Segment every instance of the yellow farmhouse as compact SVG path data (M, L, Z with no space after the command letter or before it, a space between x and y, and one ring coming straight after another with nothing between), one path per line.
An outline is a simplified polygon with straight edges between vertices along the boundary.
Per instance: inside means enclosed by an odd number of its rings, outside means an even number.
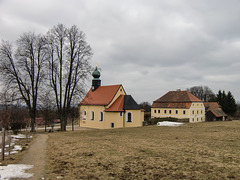
M151 109L151 114L152 118L163 118L170 117L179 119L180 121L191 122L201 122L205 121L205 109L204 105L202 101L192 94L190 92L186 91L176 90L178 91L170 91L164 95L160 98L153 102Z
M127 95L122 85L101 86L100 73L96 67L93 73L92 88L88 92L84 99L79 103L80 111L80 126L83 127L102 129L116 128L129 127L138 127L142 126L144 118L144 112L140 108L131 95Z

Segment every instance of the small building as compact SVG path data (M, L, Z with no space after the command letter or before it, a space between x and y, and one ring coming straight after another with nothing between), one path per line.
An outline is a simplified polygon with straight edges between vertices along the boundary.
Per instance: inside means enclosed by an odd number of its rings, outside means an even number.
M139 127L143 125L144 115L144 111L140 109L139 105L136 102L131 95L127 95L122 85L117 85L101 86L100 73L96 67L92 74L93 78L92 83L92 87L84 98L79 104L80 110L80 126L83 127L102 129L116 128L131 127Z
M153 103L151 109L151 117L154 118L169 118L167 117L176 118L180 120L178 121L187 122L201 122L205 121L205 108L203 102L195 96L188 91L184 91L179 90L175 91L170 91L155 101Z
M205 102L204 104L206 111L206 121L223 121L227 119L227 114L223 111L221 106L220 106L218 102Z

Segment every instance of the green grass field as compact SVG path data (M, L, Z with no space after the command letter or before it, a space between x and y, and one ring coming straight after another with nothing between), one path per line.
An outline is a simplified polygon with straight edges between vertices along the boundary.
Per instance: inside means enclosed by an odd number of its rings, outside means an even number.
M151 126L138 128L80 131L50 134L47 168L47 177L54 179L58 176L64 179L240 179L240 121L229 121L227 122L212 122L188 124L178 127L163 127Z

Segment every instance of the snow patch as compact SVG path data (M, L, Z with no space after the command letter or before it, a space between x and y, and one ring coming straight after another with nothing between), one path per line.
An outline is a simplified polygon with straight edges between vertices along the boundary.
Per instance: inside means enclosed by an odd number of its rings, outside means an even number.
M30 169L34 166L32 165L16 164L10 164L6 166L0 166L0 179L7 180L13 178L28 178L33 176L33 174L23 172L26 171L24 170Z
M20 145L15 145L13 149L11 150L10 154L16 154L23 149L22 148ZM8 155L8 154L7 153L7 155Z
M23 148L19 145L14 145L13 151L21 151L22 149Z
M33 165L15 164L10 164L6 166L0 166L0 180L6 180L14 178L28 178L33 176L33 174L23 172L26 171L24 170L30 169L34 166ZM22 150L22 147L19 145L15 145L15 141L16 141L19 139L26 138L26 136L21 134L17 134L19 135L11 135L12 138L10 146L14 146L10 153L12 154L17 153ZM7 148L5 151L5 155L7 155L9 154ZM1 147L0 149L0 153L2 151ZM9 145L4 146L7 147L9 147ZM31 138L32 138L32 136L28 137Z
M10 152L10 154L16 154L23 149L22 148L20 145L15 145L15 142L19 140L19 139L26 138L26 135L20 134L16 135L11 135L11 142L10 146L14 146L14 147ZM5 155L8 156L9 154L8 149L5 150ZM5 144L5 148L9 148L9 147L8 143L6 146ZM2 150L0 147L0 152L1 154ZM29 138L32 138L32 136L29 136ZM1 180L1 177L0 179Z
M20 134L16 135L11 135L11 137L17 139L21 139L26 138L26 135ZM30 138L32 138L32 136L27 137Z
M180 126L184 124L182 123L174 122L164 121L163 122L159 122L158 121L157 126Z

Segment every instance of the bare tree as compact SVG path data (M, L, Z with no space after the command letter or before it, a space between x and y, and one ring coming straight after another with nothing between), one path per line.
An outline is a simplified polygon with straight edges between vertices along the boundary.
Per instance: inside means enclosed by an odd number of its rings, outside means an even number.
M55 106L54 101L54 95L46 86L46 88L40 96L40 109L39 114L44 118L45 122L45 133L47 130L47 126L54 125L54 119L56 119L56 109L53 107Z
M28 108L29 113L31 120L31 132L35 131L35 121L37 106L38 93L39 87L42 81L43 75L42 69L44 61L46 60L46 42L44 37L40 35L36 35L33 33L25 33L18 39L17 43L17 47L14 52L13 46L9 42L3 41L0 46L0 72L2 76L2 79L7 87L17 91L20 96L26 104Z
M8 127L10 120L10 116L11 114L9 110L9 103L11 102L12 96L9 94L8 89L4 88L3 92L0 93L0 101L1 103L4 107L0 109L0 118L2 130L2 152L1 156L3 161L5 158L5 130L9 129L8 128Z
M0 117L1 127L6 128L4 129L8 129L8 126L10 122L11 114L11 110L10 106L13 101L15 94L12 94L7 88L3 88L2 92L0 92L0 101L1 105L0 112Z
M151 112L151 104L148 102L143 102L139 104L140 108L145 110L145 112Z
M216 96L211 89L207 86L196 86L186 89L191 93L197 97L201 100L205 102L214 101L216 101Z
M16 93L11 91L11 89L7 89L5 86L0 94L0 101L3 105L5 107L0 110L1 114L4 112L4 114L8 114L8 118L7 119L1 118L2 120L2 126L9 130L9 128L16 134L18 131L19 130L26 127L26 120L28 112L26 107L21 105L21 100L18 99Z
M67 119L68 113L70 110L72 100L78 98L82 94L84 89L83 85L90 72L91 67L90 66L89 61L91 58L93 53L91 48L86 41L86 38L84 33L78 29L75 25L70 28L66 28L64 25L60 24L53 27L48 33L48 45L49 59L48 64L50 84L55 94L55 96L58 114L61 121L61 130L66 132Z
M79 109L78 105L74 105L76 106L72 106L70 109L70 113L69 111L71 120L72 127L72 131L74 131L74 126L76 122L80 122L78 121L79 119Z

